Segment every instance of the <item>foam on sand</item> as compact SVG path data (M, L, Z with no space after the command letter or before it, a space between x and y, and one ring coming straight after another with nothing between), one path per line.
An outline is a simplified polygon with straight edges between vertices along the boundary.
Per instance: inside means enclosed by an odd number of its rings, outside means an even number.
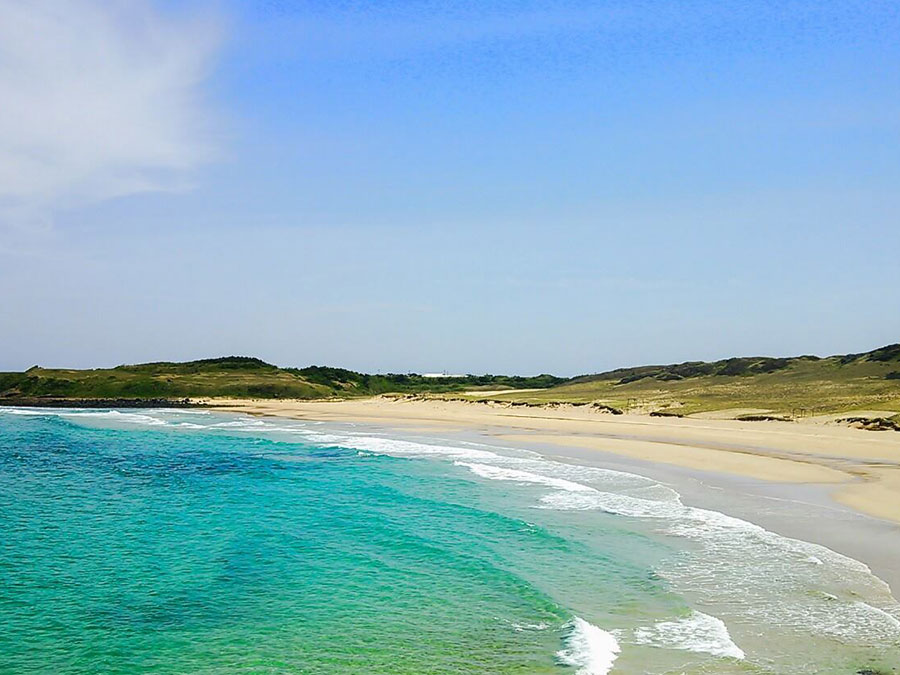
M688 617L660 622L649 628L639 628L634 631L634 642L665 648L678 649L711 654L717 656L744 660L745 654L732 640L726 626L720 619L694 610Z
M556 656L561 664L577 668L576 675L605 675L610 672L617 657L620 652L620 646L613 635L588 622L576 615L566 627L568 633L565 639L565 647L557 652Z

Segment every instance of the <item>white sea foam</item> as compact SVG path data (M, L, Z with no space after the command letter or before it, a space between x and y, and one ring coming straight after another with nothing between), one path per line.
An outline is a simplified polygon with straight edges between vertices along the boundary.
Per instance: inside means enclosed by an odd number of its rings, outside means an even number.
M108 411L66 411L58 413L60 417L77 419L82 418L94 418L116 422L134 424L148 426L161 426L166 425L165 421L147 414L127 412L121 412L117 410L110 410Z
M464 461L455 461L455 465L469 468L472 472L481 477L493 480L512 481L520 483L530 483L542 485L569 492L595 492L594 489L582 484L567 480L538 474L526 471Z
M21 408L3 408L2 412L14 415L29 416L59 417L76 420L81 419L95 419L134 424L145 426L166 426L166 421L148 414L131 412L124 412L117 410L93 410L58 408L49 409Z
M675 556L665 561L657 572L672 582L676 588L688 591L710 605L740 603L744 615L763 625L775 624L801 634L816 634L861 644L884 641L900 645L900 624L894 616L900 609L884 583L872 575L866 565L822 546L781 536L747 521L714 511L605 492L571 492L557 491L544 496L540 500L543 507L565 510L594 510L656 522L661 533L690 540L700 546L689 555ZM807 589L825 585L842 591L836 602L814 602ZM860 595L876 598L878 606L857 602ZM816 578L809 575L810 562L816 567ZM805 560L808 565L796 565L797 560Z
M659 622L651 627L639 628L634 631L634 640L639 644L646 644L664 648L685 650L710 654L716 656L744 659L746 654L733 642L724 622L717 618L694 610L688 617Z
M378 454L401 457L414 458L432 458L454 460L493 460L501 456L493 452L472 448L429 444L370 436L340 437L339 442L351 448L365 450Z
M254 419L240 419L238 420L232 420L224 422L221 422L210 425L211 428L233 428L244 429L248 428L257 429L268 426L265 421Z
M574 617L567 627L568 633L565 639L565 647L557 652L557 659L564 665L575 667L577 675L605 675L610 672L616 659L620 652L620 647L615 637L610 633L603 630L579 617Z
M556 492L544 496L539 500L544 507L562 510L598 510L617 515L641 518L666 519L671 518L674 508L679 510L685 508L680 504L674 504L668 501L651 500L633 497L629 495L602 491L594 489L590 489L576 494L569 492Z
M885 623L899 631L900 631L900 619L885 610L872 606L867 603L861 601L856 603L863 608L867 612L873 612L883 617Z

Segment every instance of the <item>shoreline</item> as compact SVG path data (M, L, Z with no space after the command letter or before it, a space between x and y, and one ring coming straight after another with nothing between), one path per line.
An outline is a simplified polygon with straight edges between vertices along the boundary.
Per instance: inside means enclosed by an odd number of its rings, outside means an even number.
M613 416L577 410L507 410L439 400L403 401L376 398L335 402L251 400L206 400L206 407L213 410L329 422L359 423L376 429L405 435L450 437L530 449L557 461L602 467L646 476L674 488L688 505L717 511L748 521L781 535L818 544L864 563L894 590L900 589L900 437L886 436L891 432L875 432L813 423L751 422L681 418L653 418L635 415Z

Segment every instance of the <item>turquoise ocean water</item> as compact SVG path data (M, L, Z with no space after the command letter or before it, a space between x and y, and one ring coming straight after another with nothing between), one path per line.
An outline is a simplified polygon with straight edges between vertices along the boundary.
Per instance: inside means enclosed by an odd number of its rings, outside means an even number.
M0 410L0 673L352 673L385 674L470 673L815 673L900 672L900 613L887 588L863 565L819 546L784 538L723 514L684 506L673 490L637 475L553 462L531 452L455 440L391 437L358 427L264 419L197 411Z

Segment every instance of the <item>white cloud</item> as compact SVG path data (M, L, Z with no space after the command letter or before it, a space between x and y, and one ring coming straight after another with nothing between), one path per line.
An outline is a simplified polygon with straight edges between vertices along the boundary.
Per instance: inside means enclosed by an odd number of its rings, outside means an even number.
M139 192L182 189L189 184L192 170L213 157L213 122L200 93L219 42L219 24L210 16L166 15L144 0L0 0L0 220L26 216L40 223L56 210Z

